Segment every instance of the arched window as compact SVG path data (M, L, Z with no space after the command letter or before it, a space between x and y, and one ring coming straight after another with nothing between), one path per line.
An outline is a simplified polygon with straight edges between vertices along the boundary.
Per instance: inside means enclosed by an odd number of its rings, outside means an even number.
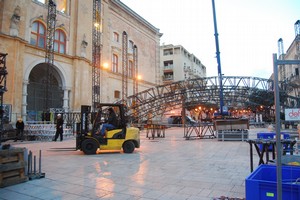
M134 42L131 40L129 40L128 47L130 51L132 51L134 47Z
M57 29L55 32L54 43L54 51L64 54L66 51L66 37L65 33L61 29Z
M33 22L31 31L30 44L43 48L45 48L46 40L46 29L42 22L36 21L34 22Z

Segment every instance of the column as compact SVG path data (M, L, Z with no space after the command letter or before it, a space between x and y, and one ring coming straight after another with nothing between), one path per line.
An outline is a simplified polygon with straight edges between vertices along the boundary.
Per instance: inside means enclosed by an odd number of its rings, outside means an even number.
M24 122L26 122L27 114L27 87L29 83L29 81L28 80L24 80L23 83L22 98L22 108L21 115Z
M69 94L70 88L66 87L62 90L64 90L63 103L63 108L65 112L68 112L69 110Z

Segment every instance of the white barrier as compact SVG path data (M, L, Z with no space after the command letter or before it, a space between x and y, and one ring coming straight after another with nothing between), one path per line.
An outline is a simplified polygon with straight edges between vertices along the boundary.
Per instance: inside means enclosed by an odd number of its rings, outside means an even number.
M25 126L24 131L25 136L34 137L35 137L35 140L52 140L55 135L56 131L56 124L28 124L26 125ZM64 128L63 136L66 137L68 137L73 136L73 132L71 128Z

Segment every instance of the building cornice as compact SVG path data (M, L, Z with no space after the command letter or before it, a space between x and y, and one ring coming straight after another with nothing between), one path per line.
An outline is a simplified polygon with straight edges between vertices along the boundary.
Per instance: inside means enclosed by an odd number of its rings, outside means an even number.
M159 29L155 27L150 23L146 20L131 9L126 5L119 0L111 0L112 4L113 3L120 8L143 24L154 32L155 32L159 35L163 35L160 33L159 34Z

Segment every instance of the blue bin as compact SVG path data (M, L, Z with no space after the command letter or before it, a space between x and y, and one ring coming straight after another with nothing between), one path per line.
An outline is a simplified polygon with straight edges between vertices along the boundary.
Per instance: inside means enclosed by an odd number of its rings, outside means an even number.
M257 134L257 138L260 139L275 139L276 133L272 132L260 132L258 133ZM290 137L289 133L286 133L282 132L281 134L283 137L283 139L290 139ZM260 151L262 151L262 146L261 144L259 145ZM270 146L268 150L270 150L268 151L272 150L272 146Z
M276 169L276 165L260 165L245 179L246 193L246 200L277 200L277 186ZM300 167L292 166L282 166L282 200L300 200Z

